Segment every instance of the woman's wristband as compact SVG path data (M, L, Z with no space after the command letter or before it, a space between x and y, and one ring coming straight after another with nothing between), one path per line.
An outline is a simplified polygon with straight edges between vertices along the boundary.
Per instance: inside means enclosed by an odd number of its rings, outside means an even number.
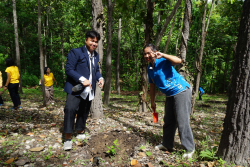
M5 85L4 87L9 87Z

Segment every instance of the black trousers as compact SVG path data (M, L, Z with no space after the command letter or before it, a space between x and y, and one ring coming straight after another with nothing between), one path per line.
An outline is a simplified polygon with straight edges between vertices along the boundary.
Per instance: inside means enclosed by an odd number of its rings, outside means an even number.
M10 94L12 101L14 105L14 107L19 107L17 106L21 105L20 97L18 91L19 83L9 83L8 86L8 90Z
M77 114L77 117L75 126L75 130L80 131L84 130L86 125L86 121L90 110L91 102L90 100L89 102L89 96L85 99L87 100L82 99L80 96L76 96L69 94L67 94L67 98L66 103L64 110L64 133L72 133L73 131L76 114Z
M202 95L205 93L200 92L199 95L199 100L202 100Z
M0 104L4 104L1 96L0 97Z

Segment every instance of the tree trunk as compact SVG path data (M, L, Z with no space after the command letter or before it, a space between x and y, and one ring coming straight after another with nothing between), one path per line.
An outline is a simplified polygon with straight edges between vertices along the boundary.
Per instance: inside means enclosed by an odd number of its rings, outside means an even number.
M140 54L136 54L136 70L135 83L137 83L137 86L138 84L139 71L139 67L138 69L139 65L139 61L138 63ZM136 42L139 43L140 43L140 37L139 39L140 29L137 29L136 24L135 26L136 38ZM138 86L137 87L138 90Z
M168 52L167 51L168 46L171 39L171 36L174 25L175 23L176 15L175 13L174 19L172 23L171 28L169 32L168 38L165 46L163 54L164 53Z
M231 47L229 44L227 51L227 56L224 58L226 59L224 73L223 77L223 81L222 92L220 93L224 93L226 89L226 85L228 84L227 79L228 71L229 63L231 52Z
M182 31L181 27L182 29L182 26L184 17L182 17L180 29L180 31L177 35L176 44L176 51L175 55L179 55L178 43L180 35L181 35Z
M47 31L48 33L47 28L48 25L47 24L48 18L48 14L45 20L44 18L43 28L44 32L43 34L44 36L44 48L43 46L44 50L43 49L44 56L44 66L47 67ZM52 70L52 67L51 68Z
M61 22L60 25L61 30L60 35L61 48L62 60L62 64L63 78L64 82L66 78L64 71L65 71L65 67L64 60L65 59L64 52L63 41L64 43L63 38L64 38L63 27L63 22Z
M107 14L107 44L106 61L106 77L105 81L106 81L104 89L104 104L108 105L110 101L111 85L111 81L112 77L111 70L112 48L112 20L113 8L115 4L115 0L114 1L112 4L112 0L107 0L108 7Z
M40 69L41 77L41 81L43 96L43 105L46 106L46 96L45 92L44 77L44 59L43 50L41 36L41 11L40 0L36 1L38 2L38 39L39 43L40 57Z
M196 63L197 72L196 81L194 92L194 94L192 98L192 102L191 113L192 115L194 111L195 101L196 103L196 96L197 98L199 88L200 80L202 72L201 64L202 62L203 52L205 44L205 40L206 34L208 27L211 14L213 9L213 5L215 1L216 0L212 0L212 3L210 11L209 16L207 19L207 26L205 20L205 19L207 8L207 2L208 0L205 1L203 17L202 22L201 39L200 49L198 57Z
M16 58L17 66L19 70L20 77L19 86L20 84L19 91L21 93L23 93L22 88L22 84L21 71L20 56L19 46L18 33L17 19L16 8L16 1L14 0L12 0L13 4L13 11L14 27L15 38L16 54Z
M160 34L159 32L156 36L156 42L155 44L157 50L160 44L161 38L162 40L163 35L165 32L168 25L172 19L176 12L182 1L183 0L178 0L175 5L174 8L171 13L166 19L164 24L160 32ZM152 0L148 0L150 1ZM152 23L153 25L153 22Z
M102 73L103 52L103 47L104 35L103 31L104 19L103 6L102 1L98 0L91 0L92 8L92 29L96 31L100 34L101 38L98 43L98 46L96 50L98 52L99 56L99 64L100 72ZM102 92L97 83L96 88L95 97L93 101L92 99L92 103L90 111L91 115L91 118L99 118L103 116L102 96Z
M238 38L238 42L236 50L234 68L231 89L229 93L229 100L228 100L226 116L224 122L222 135L218 151L218 155L222 157L221 158L229 163L231 163L242 166L249 166L249 156L250 142L249 138L250 134L250 86L250 48L249 50L250 42L250 7L250 0L245 0L243 7L243 11L240 24Z
M187 43L189 38L189 34L191 21L192 1L190 0L186 0L185 9L183 25L182 34L181 42L179 50L180 54L180 58L182 59L182 63L179 65L179 69L178 71L187 81L191 86L192 88L192 78L189 74L188 69L188 67L186 63Z
M116 68L116 86L117 94L120 95L120 80L119 82L120 78L120 48L121 32L121 18L119 19L118 32L118 48L117 53Z
M140 99L139 100L139 112L147 112L147 107L146 100L148 88L148 82L147 69L147 65L146 61L145 61L143 56L141 56L141 65L140 69L141 75L141 79L142 93L139 94ZM153 39L153 16L154 6L154 2L151 2L151 0L148 0L147 5L147 13L145 25L146 25L145 32L144 30L145 36L145 45L151 43L152 43Z

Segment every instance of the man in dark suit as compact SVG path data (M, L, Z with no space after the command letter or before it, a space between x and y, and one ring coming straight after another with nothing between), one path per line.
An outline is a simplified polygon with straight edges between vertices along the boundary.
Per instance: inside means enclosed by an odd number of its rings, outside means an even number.
M94 50L98 47L98 42L100 39L100 35L95 31L87 31L85 38L85 46L71 50L68 55L67 58L66 70L65 71L67 75L67 79L64 90L67 94L67 99L64 111L65 115L64 116L64 126L65 140L63 149L68 150L72 149L71 133L73 132L75 117L77 113L77 117L75 126L75 130L77 130L78 134L76 138L83 140L85 137L85 127L91 104L91 102L94 98L95 90L97 81L99 86L102 90L104 84L104 80L101 74L100 74L98 62L99 62L99 54ZM74 92L71 89L80 83L83 85L81 90Z

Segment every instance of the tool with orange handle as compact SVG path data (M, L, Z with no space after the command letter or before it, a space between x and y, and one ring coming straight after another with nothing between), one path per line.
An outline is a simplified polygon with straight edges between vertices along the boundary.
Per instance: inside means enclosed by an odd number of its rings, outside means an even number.
M156 113L154 109L153 115L153 119L154 123L157 123L158 121L158 114L157 111Z

